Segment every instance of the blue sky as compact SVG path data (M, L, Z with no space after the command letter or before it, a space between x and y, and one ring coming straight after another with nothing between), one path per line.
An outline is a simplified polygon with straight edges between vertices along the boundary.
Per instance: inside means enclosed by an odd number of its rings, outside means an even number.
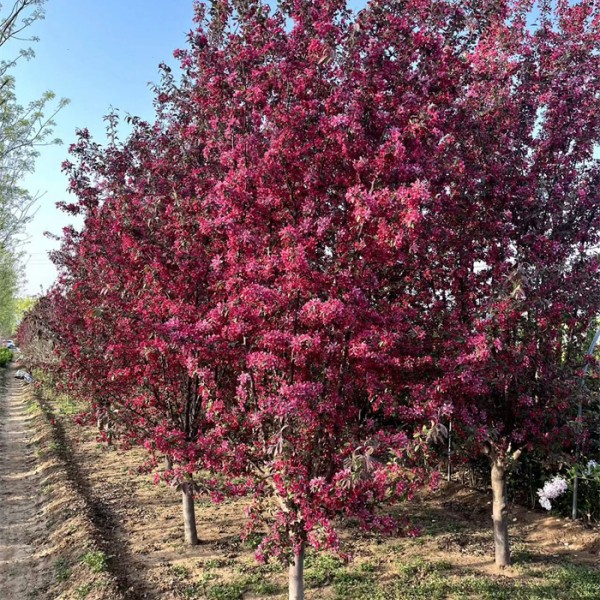
M158 64L163 61L174 65L173 50L184 46L187 34L193 26L193 0L48 0L46 4L46 18L32 26L30 34L41 38L33 47L37 57L20 65L14 71L19 101L23 104L39 97L45 90L52 90L60 97L70 98L70 104L58 114L55 132L64 142L63 146L43 148L36 165L36 171L23 182L31 192L45 192L34 220L27 230L30 240L25 249L30 256L26 269L27 282L23 291L27 294L39 294L41 285L46 290L53 281L57 272L45 254L57 244L43 236L45 230L59 235L70 219L55 207L55 203L66 198L67 179L60 171L60 165L67 156L68 145L75 140L75 128L86 126L99 141L104 140L104 116L112 107L148 119L153 115L152 94L147 82L158 82Z

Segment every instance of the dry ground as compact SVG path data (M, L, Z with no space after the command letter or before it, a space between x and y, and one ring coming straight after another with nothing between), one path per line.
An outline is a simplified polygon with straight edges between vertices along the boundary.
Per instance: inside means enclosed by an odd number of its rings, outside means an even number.
M28 491L12 496L23 537L15 541L14 555L5 556L13 575L9 596L0 593L1 599L19 600L23 598L162 599L194 598L212 600L248 600L285 598L286 573L278 564L259 565L254 561L252 543L241 541L244 501L227 502L217 507L199 500L196 512L201 545L192 549L183 545L180 500L175 490L152 483L150 476L135 472L144 459L142 452L109 449L97 443L95 431L75 426L71 417L79 408L66 399L46 400L39 394L31 435L35 432L37 475L31 475ZM511 533L516 565L499 574L494 567L490 523L491 503L486 494L452 486L399 509L423 529L420 538L382 538L363 534L349 526L344 531L345 542L354 558L348 565L331 555L310 556L306 562L307 600L390 600L444 598L600 600L600 541L599 532L546 514L513 506ZM1 476L15 477L31 468L32 455L16 448L3 459ZM27 429L22 397L14 396L9 412L1 417L4 429ZM39 504L27 501L38 489ZM45 538L37 547L30 539ZM14 595L19 587L28 595Z
M43 584L48 577L48 549L45 542L46 518L43 503L39 500L40 476L31 443L31 433L28 427L30 418L26 411L25 397L27 393L20 382L9 376L11 372L0 368L0 590L3 597L14 598L22 597Z

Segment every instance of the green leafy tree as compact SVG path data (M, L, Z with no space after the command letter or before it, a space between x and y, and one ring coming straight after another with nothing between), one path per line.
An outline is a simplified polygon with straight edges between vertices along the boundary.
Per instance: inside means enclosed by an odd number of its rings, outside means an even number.
M16 323L16 298L18 290L18 270L14 255L0 247L0 336L10 336L14 330Z
M68 102L64 99L55 103L55 93L47 91L40 98L23 105L18 102L15 90L15 79L11 72L19 60L32 58L34 54L30 47L12 50L15 43L32 42L37 38L23 38L23 32L34 22L42 18L44 0L17 0L6 7L0 2L0 48L5 59L0 61L0 246L8 248L22 231L24 226L32 217L32 208L37 198L19 184L24 176L33 171L40 146L61 142L52 138L55 114Z
M25 33L34 22L44 18L43 7L45 0L15 0L5 5L0 2L0 50L3 57L0 62L0 332L10 334L16 322L16 306L19 278L19 247L23 240L24 227L33 217L33 208L38 198L22 186L23 177L34 170L40 146L61 142L53 138L54 118L58 111L68 102L64 99L57 101L53 92L47 91L41 97L26 104L18 103L13 70L19 60L28 60L34 56L33 50L26 45L37 40Z

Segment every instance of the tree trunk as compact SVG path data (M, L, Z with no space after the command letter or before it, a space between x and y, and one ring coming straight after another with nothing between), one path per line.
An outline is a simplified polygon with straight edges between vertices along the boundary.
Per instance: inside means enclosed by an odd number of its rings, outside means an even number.
M572 520L578 520L578 478L579 477L575 476L573 482L573 486L572 509Z
M165 455L164 458L164 466L165 470L170 471L173 469L173 464L170 456L169 455Z
M492 516L493 522L495 550L495 560L496 566L503 568L510 565L510 553L508 533L508 504L506 484L506 471L504 465L499 463L497 460L492 460L491 476L493 500L493 512Z
M191 481L189 482L185 482L182 487L182 499L184 523L184 528L185 542L188 544L193 546L198 544L197 530L196 527L193 491L193 485Z
M304 565L305 549L304 544L302 544L298 553L294 557L294 562L289 567L289 600L304 600Z

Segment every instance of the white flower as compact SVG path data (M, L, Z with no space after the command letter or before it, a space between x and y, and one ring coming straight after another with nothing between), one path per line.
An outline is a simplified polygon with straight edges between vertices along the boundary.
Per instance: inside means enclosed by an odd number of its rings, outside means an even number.
M568 488L567 480L562 477L556 475L553 479L545 483L543 487L537 491L539 498L540 505L548 511L552 508L550 501L557 498L566 492Z
M550 502L548 498L541 496L540 497L539 502L541 506L547 510L551 510L552 507Z

